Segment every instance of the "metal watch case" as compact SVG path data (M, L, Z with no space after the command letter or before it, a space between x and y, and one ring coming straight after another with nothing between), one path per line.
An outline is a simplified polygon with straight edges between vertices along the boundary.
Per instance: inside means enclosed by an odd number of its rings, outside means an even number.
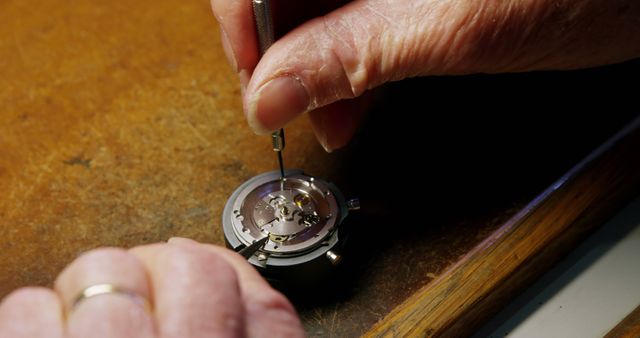
M302 170L287 170L285 179L281 180L279 171L268 172L251 178L236 189L229 199L224 209L222 223L227 244L233 249L237 251L267 236L270 238L261 250L257 251L248 261L273 283L291 286L302 285L327 277L341 261L340 253L346 233L343 223L350 210L359 209L358 200L346 201L340 191L331 183L304 174Z

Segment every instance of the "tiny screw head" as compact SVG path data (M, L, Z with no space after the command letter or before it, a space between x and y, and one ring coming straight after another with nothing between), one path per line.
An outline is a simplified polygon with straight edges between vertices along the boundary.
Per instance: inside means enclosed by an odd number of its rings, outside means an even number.
M339 264L342 258L341 256L330 250L326 252L326 257L328 258L332 265L334 265L334 266Z

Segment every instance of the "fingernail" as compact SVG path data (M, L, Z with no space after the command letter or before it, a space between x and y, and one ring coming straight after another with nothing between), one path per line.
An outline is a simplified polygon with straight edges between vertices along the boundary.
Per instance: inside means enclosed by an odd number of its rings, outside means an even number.
M246 92L246 88L248 84L250 79L250 75L248 71L245 69L238 71L238 74L241 86L241 93L243 97L245 93Z
M327 153L331 153L334 149L333 149L330 147L326 138L326 135L324 139L319 139L320 144L324 149Z
M167 242L167 243L171 244L190 243L196 242L190 239L181 237L171 237Z
M220 27L221 37L221 41L224 52L227 58L229 63L234 71L234 72L238 72L238 66L236 58L230 43L230 41L226 33L222 27Z
M259 134L266 134L283 126L294 118L308 109L310 101L308 93L300 80L291 76L283 76L270 81L261 88L249 103L247 117L250 125L255 132Z
M318 125L314 130L316 137L317 140L327 153L330 153L334 150L329 146L328 139L326 123L326 119L324 115L323 114L319 114L319 119L320 119L317 123Z

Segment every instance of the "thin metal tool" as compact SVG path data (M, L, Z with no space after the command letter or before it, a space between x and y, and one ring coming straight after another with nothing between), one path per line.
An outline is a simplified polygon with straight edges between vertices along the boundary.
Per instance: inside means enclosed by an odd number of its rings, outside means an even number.
M238 251L238 253L244 257L245 259L249 259L259 250L261 250L269 239L269 237L267 236Z
M252 4L258 39L259 49L259 53L261 58L267 50L273 43L275 39L274 34L274 29L271 11L270 2L269 0L253 0ZM282 152L285 146L285 141L284 130L280 129L272 134L272 139L273 149L277 154L281 178L281 180L284 180L285 176Z
M277 153L278 159L281 178L281 182L285 176L283 160L282 155L282 150L284 150L285 142L284 129L280 129L279 131L272 134L272 138L273 148Z
M253 0L252 3L253 11L258 38L260 56L262 56L273 43L275 39L274 34L274 28L273 24L270 4L270 0Z

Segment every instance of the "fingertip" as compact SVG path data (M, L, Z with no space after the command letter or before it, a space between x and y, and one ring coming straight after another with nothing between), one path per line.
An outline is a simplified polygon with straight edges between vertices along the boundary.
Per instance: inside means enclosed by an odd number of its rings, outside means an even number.
M226 53L234 55L233 57L227 56L235 61L231 62L237 72L246 69L252 72L258 61L257 41L250 0L233 1L223 0L210 0L213 13L221 28L221 33L223 36L222 43Z
M14 291L4 298L0 304L0 337L47 337L56 338L64 336L63 327L64 316L61 301L58 295L51 289L40 287L26 287Z
M258 119L257 114L257 99L252 99L244 106L246 107L245 112L245 116L250 127L256 135L267 135L273 132L274 129L269 129Z
M250 94L247 104L247 118L252 129L259 134L267 134L272 131L279 129L299 115L306 112L310 104L310 96L301 80L297 77L292 75L285 75L271 80L259 88L254 94Z
M244 69L238 72L238 74L241 86L241 93L242 97L244 97L246 92L247 87L251 77L251 73L248 70Z
M193 243L198 244L198 242L194 240L188 238L180 237L172 237L167 240L167 243L171 244L190 243L195 244Z
M24 287L14 291L7 296L0 302L0 306L4 306L3 309L9 310L17 306L21 306L25 304L32 305L36 307L45 304L59 304L59 299L56 293L50 289L42 287Z
M312 127L318 141L325 150L330 153L347 145L357 131L360 124L368 107L369 97L369 92L363 96L353 99L339 101L329 105L314 110L309 113Z
M238 73L238 62L234 51L232 47L231 43L227 34L222 26L220 26L220 37L222 46L226 57L234 72Z

